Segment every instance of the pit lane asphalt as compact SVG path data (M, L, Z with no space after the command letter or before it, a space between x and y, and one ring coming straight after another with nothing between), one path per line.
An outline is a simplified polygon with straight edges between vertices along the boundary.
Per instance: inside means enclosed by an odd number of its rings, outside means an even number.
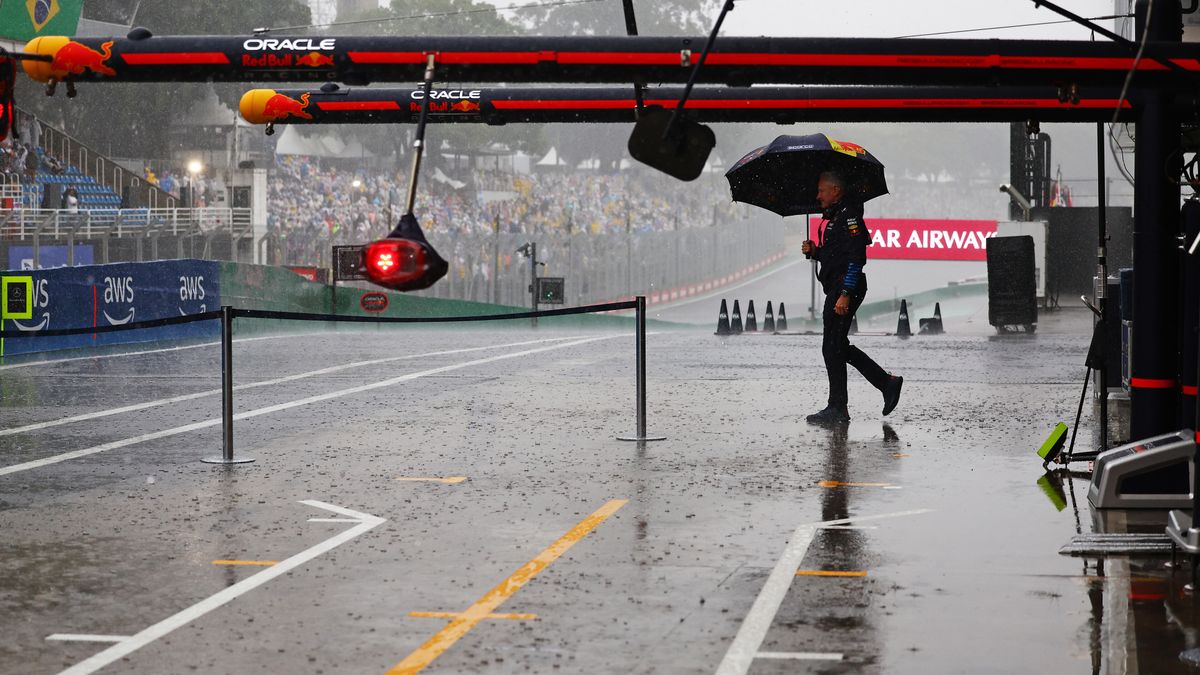
M1101 574L1056 552L1077 530L1071 510L1057 511L1034 484L1042 472L1034 451L1057 421L1074 416L1089 325L1082 311L1046 317L1036 336L1005 339L970 334L920 338L860 337L855 343L907 379L902 403L884 425L877 392L851 374L852 421L845 433L808 427L802 416L822 406L826 389L818 336L712 336L710 327L655 332L649 339L649 430L668 440L641 445L613 440L634 430L634 346L631 334L577 330L373 330L240 341L234 345L235 382L239 387L324 370L311 376L237 391L236 422L235 451L257 461L232 468L199 463L220 451L219 394L0 435L0 587L0 673L53 673L83 663L115 645L135 646L101 671L139 673L363 673L416 663L431 673L767 673L1092 672L1096 662L1113 672L1175 672L1186 637L1150 619L1135 626L1134 602L1112 592L1135 572ZM211 345L176 351L29 365L6 361L0 371L0 431L218 388L219 350ZM208 421L209 425L51 463L56 457ZM1169 604L1194 627L1174 592L1150 603ZM1086 481L1073 485L1086 530ZM784 582L775 612L768 597L773 575ZM1175 584L1159 565L1135 573ZM241 583L274 569L283 572L249 589ZM121 643L46 638L108 635ZM173 617L181 617L168 633L146 635ZM448 637L466 612L470 629ZM861 576L795 576L797 570Z

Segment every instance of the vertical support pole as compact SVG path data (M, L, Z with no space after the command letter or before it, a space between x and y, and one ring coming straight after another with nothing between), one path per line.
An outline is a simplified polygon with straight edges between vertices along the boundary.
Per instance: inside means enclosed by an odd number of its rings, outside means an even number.
M665 440L663 436L647 437L646 374L646 332L645 328L646 314L646 297L639 295L636 299L635 339L636 377L636 395L637 433L635 437L619 437L618 440L643 442Z
M499 284L500 262L499 244L500 238L500 222L498 213L494 216L493 225L493 234L492 269L491 282L492 290L491 295L493 304L500 304L500 288Z
M1097 123L1096 128L1097 155L1098 221L1097 301L1100 312L1099 329L1104 337L1103 344L1107 341L1110 314L1107 293L1108 287L1106 249L1108 239L1106 217L1106 152L1103 123ZM1099 397L1100 417L1100 451L1107 451L1108 429L1107 380L1109 369L1113 364L1109 364L1107 358L1108 351L1106 345L1102 351L1097 392Z
M201 459L203 463L230 465L254 462L252 458L234 458L233 427L232 325L234 314L232 306L221 306L221 353L222 375L222 441L223 451L221 456Z
M1173 430L1177 421L1179 364L1178 345L1180 320L1173 299L1178 296L1179 281L1178 234L1180 188L1175 181L1181 171L1180 123L1173 111L1173 95L1166 91L1143 89L1141 111L1137 123L1135 160L1134 263L1137 279L1134 289L1135 336L1133 342L1131 388L1131 437L1138 440ZM1157 2L1146 34L1150 41L1179 42L1182 34L1181 17L1177 1ZM1147 26L1148 0L1136 2L1136 30L1140 35Z
M530 284L531 302L532 312L538 312L538 283L537 278L538 274L537 247L536 242L530 242ZM532 328L536 328L538 324L537 318L533 317L531 321Z

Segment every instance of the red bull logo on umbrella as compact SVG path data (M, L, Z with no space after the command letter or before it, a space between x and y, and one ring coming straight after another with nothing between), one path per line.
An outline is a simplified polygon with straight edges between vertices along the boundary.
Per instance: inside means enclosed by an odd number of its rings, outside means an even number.
M861 146L854 143L829 139L831 149L848 155L855 156L865 155L867 151Z

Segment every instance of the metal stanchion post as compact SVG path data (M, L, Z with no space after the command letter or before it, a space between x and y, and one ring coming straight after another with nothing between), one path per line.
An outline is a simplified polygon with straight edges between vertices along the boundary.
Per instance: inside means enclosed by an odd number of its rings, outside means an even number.
M665 436L647 437L646 410L646 332L645 328L646 302L645 296L636 296L636 376L637 432L636 437L617 437L622 441L635 441L640 442L665 440Z
M244 457L235 459L233 441L233 412L232 335L233 308L229 306L222 306L221 328L222 396L222 424L223 452L222 456L201 459L204 463L229 465L254 462L253 458Z

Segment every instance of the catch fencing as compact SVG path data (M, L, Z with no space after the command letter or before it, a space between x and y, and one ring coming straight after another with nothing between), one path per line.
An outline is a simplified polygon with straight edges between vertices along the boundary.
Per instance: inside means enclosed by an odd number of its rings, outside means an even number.
M516 306L529 304L530 261L515 251L530 241L537 244L538 263L537 277L565 277L565 304L580 305L643 294L650 295L735 274L785 251L783 219L764 213L739 221L711 226L642 233L633 229L611 234L565 233L528 234L503 232L465 233L450 237L429 233L430 240L450 265L446 276L432 288L415 295ZM320 267L329 267L332 245L345 242L331 238L322 241ZM367 283L350 283L368 288Z

